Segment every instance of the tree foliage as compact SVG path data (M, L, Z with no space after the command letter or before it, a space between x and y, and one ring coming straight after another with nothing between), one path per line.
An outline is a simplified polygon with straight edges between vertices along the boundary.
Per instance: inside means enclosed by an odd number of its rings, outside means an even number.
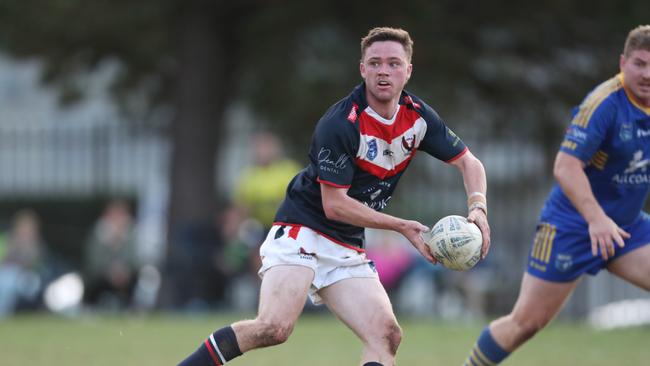
M642 0L602 1L569 1L547 0L524 2L511 0L483 1L306 1L140 0L136 1L82 0L0 0L0 48L16 57L44 59L46 67L42 81L60 86L62 101L72 103L85 94L82 86L75 83L75 75L95 68L107 59L117 61L122 67L112 86L116 100L125 106L133 91L145 92L150 109L163 104L175 112L169 131L173 147L171 186L170 237L172 250L179 246L177 238L191 223L211 223L214 210L214 173L217 148L222 138L224 113L234 101L243 101L268 123L268 127L284 136L290 152L302 157L314 125L325 109L361 81L358 71L360 38L373 26L393 26L408 29L415 41L414 74L408 88L427 100L454 126L472 125L484 139L523 139L552 151L570 110L596 83L617 72L617 58L628 30L647 21L650 3Z

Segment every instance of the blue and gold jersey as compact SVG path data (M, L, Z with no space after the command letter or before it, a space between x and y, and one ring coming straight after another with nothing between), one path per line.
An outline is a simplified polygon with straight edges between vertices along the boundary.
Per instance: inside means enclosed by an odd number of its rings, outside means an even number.
M575 111L572 121L559 150L578 158L586 164L585 171L595 197L607 215L620 226L632 223L640 214L650 187L650 109L637 103L625 85L624 76L619 74L596 87ZM552 217L561 219L567 224L586 225L585 221L556 182L542 211L542 221Z

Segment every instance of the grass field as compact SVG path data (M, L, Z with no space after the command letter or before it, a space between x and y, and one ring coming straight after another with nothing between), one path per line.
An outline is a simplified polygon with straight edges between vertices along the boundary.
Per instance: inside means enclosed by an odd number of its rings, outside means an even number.
M58 365L65 366L101 366L105 365L174 366L190 352L213 330L236 319L236 315L211 315L192 317L156 315L152 316L59 318L48 316L21 316L0 322L0 366ZM634 366L650 365L650 328L636 328L612 331L597 331L581 325L555 323L510 358L502 365L535 366L617 365ZM329 366L334 365L357 365L361 343L347 329L331 316L306 314L299 321L288 343L273 348L253 351L234 361L232 365L268 366L291 365ZM484 324L460 325L430 321L401 319L404 336L398 355L398 364L407 366L460 365Z

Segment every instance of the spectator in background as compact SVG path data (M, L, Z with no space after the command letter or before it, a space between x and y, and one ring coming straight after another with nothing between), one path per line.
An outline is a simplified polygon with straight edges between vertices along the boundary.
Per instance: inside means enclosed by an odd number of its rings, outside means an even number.
M41 294L44 286L46 269L46 259L45 250L46 246L41 236L40 221L38 216L33 210L25 209L17 212L14 216L10 230L4 239L4 254L0 261L0 317L6 316L24 308L30 308L39 307L41 300Z
M254 136L252 145L253 163L243 170L237 181L232 206L223 213L218 222L225 245L223 251L216 259L218 267L226 272L232 278L229 282L229 299L232 306L239 310L255 310L258 295L259 279L257 272L261 264L258 252L259 246L273 223L275 213L284 197L287 186L296 173L300 170L300 166L294 161L285 157L279 140L276 135L269 132L260 132Z
M253 140L253 164L244 170L237 181L235 195L235 204L246 211L248 216L260 222L266 230L271 228L276 211L283 200L288 183L300 169L299 165L294 161L285 157L279 140L274 134L267 132L257 133Z
M85 303L105 308L118 309L123 309L131 305L133 293L137 278L139 267L136 253L135 230L134 220L127 202L120 200L115 200L108 203L102 215L97 221L86 243L86 249L84 275L85 289Z

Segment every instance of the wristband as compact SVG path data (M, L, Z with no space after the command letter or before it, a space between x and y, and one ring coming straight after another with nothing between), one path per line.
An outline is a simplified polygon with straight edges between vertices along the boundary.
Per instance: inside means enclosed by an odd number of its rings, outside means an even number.
M479 191L474 191L476 192L472 192L468 197L468 199L470 199L475 196L477 196L482 197L485 201L486 199L486 195L483 193Z
M486 195L481 192L476 191L470 194L469 194L467 202L468 207L472 207L473 204L477 202L481 203L486 206L487 204Z
M478 209L482 210L485 214L487 217L487 205L483 202L477 201L470 204L468 210L470 212L473 210L478 208Z

